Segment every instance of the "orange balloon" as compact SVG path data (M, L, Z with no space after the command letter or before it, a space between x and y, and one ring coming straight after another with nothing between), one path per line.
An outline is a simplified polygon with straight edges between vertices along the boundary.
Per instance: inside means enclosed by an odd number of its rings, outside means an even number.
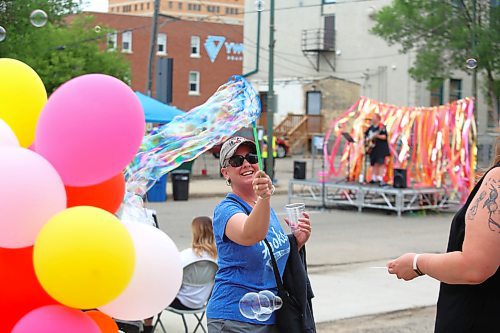
M85 312L99 327L102 333L117 333L118 331L118 326L114 320L109 316L100 311L94 310L89 311Z
M119 173L119 174L101 183L89 186L79 187L65 186L67 197L67 207L82 206L91 206L103 209L111 213L115 213L123 200L125 193L125 181L123 173Z

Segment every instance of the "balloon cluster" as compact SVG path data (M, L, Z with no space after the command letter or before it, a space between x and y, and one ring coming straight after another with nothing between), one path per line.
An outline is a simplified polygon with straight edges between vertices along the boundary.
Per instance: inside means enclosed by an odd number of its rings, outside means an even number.
M144 138L137 154L126 170L127 191L141 196L163 175L179 166L184 162L192 160L210 148L231 136L240 128L249 125L260 116L260 103L259 96L249 83L242 76L233 76L223 85L203 104L182 115L176 117L169 123L158 128Z
M251 319L255 319L259 321L265 321L269 319L274 311L280 309L282 306L282 300L279 296L275 295L269 290L263 290L257 293L253 292L246 293L240 300L239 305L240 313L245 317Z
M168 306L179 290L182 278L182 270L178 251L172 240L160 230L146 224L123 223L114 215L123 199L125 188L123 170L134 157L141 143L145 127L143 110L134 92L124 83L110 76L97 74L79 76L63 84L48 99L42 82L34 70L22 62L13 59L1 58L0 66L0 199L0 332L26 333L61 332L94 333L119 331L111 317L124 320L138 320L152 316ZM99 311L81 311L87 309L98 309Z

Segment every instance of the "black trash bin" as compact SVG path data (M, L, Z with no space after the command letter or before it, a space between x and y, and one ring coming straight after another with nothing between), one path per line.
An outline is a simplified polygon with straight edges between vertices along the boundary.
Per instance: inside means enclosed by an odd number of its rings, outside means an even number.
M306 177L306 162L304 161L294 161L294 168L293 175L294 179L305 179Z
M172 189L173 201L183 201L188 200L189 194L189 187L190 171L188 170L176 169L171 172Z

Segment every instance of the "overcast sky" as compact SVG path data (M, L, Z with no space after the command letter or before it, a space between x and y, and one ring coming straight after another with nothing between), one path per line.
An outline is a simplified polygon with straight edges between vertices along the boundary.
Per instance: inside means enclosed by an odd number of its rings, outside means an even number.
M87 4L83 6L83 10L90 11L103 12L107 12L108 4L108 0L84 0L84 3L88 3Z

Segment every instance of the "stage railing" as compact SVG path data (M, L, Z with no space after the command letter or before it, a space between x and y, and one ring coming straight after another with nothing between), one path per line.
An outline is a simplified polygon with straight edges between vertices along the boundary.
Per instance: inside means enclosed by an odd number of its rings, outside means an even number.
M363 208L370 208L394 211L401 217L402 212L424 210L437 210L444 209L449 207L449 194L445 188L405 188L401 189L390 186L380 186L341 181L335 182L327 182L323 183L315 180L300 180L294 179L289 181L288 192L288 203L301 201L311 206L318 206L326 208L338 206L347 206L356 207L360 213Z

